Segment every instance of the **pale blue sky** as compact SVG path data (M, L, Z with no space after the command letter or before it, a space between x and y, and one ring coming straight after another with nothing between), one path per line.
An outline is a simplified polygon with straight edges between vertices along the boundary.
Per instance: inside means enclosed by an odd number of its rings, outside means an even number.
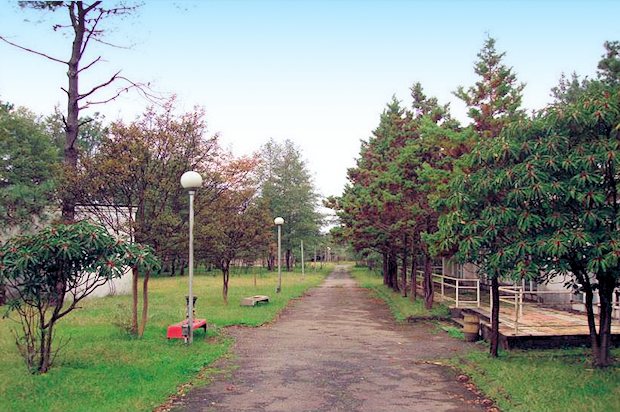
M340 194L346 179L346 171L359 152L359 140L368 138L378 122L379 115L393 94L409 106L409 87L418 80L429 94L451 104L455 115L466 122L464 106L450 94L460 85L468 86L475 81L472 65L487 33L496 38L498 49L507 52L506 62L514 68L520 81L525 82L524 103L529 110L539 108L549 101L549 89L556 84L562 72L594 76L604 40L620 40L620 1L488 1L259 1L149 2L134 16L116 24L110 40L133 45L130 50L98 48L91 50L94 56L102 54L108 62L82 80L85 87L118 69L134 80L153 83L157 89L178 94L181 109L187 110L198 104L206 109L210 132L219 132L223 143L238 154L250 153L271 137L280 140L290 138L300 146L320 192L325 195ZM63 102L64 67L0 44L0 100L24 105L41 114L50 113L57 102ZM23 21L35 15L20 11L14 3L4 2L0 4L0 34L65 59L68 54L68 39L49 31L49 25ZM101 109L110 121L119 117L129 120L142 111L147 103L131 95Z

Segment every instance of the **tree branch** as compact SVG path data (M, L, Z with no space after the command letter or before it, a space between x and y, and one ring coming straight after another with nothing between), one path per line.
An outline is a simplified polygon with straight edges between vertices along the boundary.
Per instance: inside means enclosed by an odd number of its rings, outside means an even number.
M80 56L83 56L82 55L86 49L91 37L97 33L96 28L97 25L104 14L104 10L100 8L99 13L99 15L95 18L91 28L87 31L88 33L82 45L82 47L80 51ZM87 8L84 15L86 16L86 14L97 4L101 2L97 2Z
M4 36L0 36L0 39L8 44L25 51L41 56L53 61L64 64L68 64L68 62L56 58L44 53L25 47L8 40Z
M79 73L88 69L101 60L101 56L99 56L93 61L84 67L78 70L78 74Z
M95 101L87 101L84 105L79 108L80 110L88 108L91 106L108 103L118 98L121 94L130 90L135 89L147 100L152 103L160 105L161 100L165 98L157 95L153 92L150 92L149 84L136 83L123 76L118 76L119 72L118 72L107 82L96 87L87 93L79 96L78 101L90 95L95 91L103 87L108 85L117 80L123 80L130 84L129 85L120 89L111 97L103 100Z
M85 15L93 9L102 3L102 1L96 1L93 3L85 9L84 8L84 13Z
M106 82L100 84L94 87L89 91L87 93L81 94L77 97L78 101L83 99L91 95L96 92L96 91L109 85L121 77L117 76L119 75L121 71L118 71Z
M104 45L115 48L126 50L129 50L133 47L131 46L123 46L107 42L106 42L99 38L94 37L93 40Z

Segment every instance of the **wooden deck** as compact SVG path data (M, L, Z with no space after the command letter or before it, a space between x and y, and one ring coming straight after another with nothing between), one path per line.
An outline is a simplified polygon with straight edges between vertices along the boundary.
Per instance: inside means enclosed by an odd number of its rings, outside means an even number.
M581 312L565 311L544 306L536 303L524 302L522 314L515 323L514 307L500 307L500 341L503 349L542 347L546 348L570 346L590 345L590 338L586 314ZM458 317L465 313L477 314L480 318L481 336L486 339L490 333L490 311L488 305L478 308L474 307L464 308L450 308L454 316ZM613 344L620 345L620 320L614 319L612 325Z

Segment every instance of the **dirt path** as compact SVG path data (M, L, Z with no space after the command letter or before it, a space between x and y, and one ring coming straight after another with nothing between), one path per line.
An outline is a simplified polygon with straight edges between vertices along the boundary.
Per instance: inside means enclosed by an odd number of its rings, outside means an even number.
M314 289L286 310L275 323L259 328L234 328L230 332L235 338L233 365L221 365L235 368L231 374L223 374L207 387L197 388L175 404L175 410L200 411L369 411L484 411L473 394L455 380L455 374L449 369L423 361L449 356L465 348L467 344L437 333L429 324L397 325L383 302L370 297L368 291L359 287L349 276L345 267L339 267L320 287Z

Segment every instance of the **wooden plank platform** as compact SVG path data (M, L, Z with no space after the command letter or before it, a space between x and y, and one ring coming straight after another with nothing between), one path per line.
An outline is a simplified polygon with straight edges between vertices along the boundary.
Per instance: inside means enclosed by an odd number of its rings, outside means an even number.
M243 306L255 306L258 304L265 304L269 302L269 296L263 295L254 295L256 296L247 297L242 299L240 305Z
M501 307L500 312L500 344L503 349L524 348L552 348L556 347L590 345L590 337L585 313L564 311L532 303L524 303L523 316L519 317L517 328L515 329L514 309ZM487 339L490 335L490 312L488 306L479 308L451 308L456 318L465 312L479 316L481 327L480 331L482 338ZM614 319L612 325L612 340L615 345L620 345L620 320Z

